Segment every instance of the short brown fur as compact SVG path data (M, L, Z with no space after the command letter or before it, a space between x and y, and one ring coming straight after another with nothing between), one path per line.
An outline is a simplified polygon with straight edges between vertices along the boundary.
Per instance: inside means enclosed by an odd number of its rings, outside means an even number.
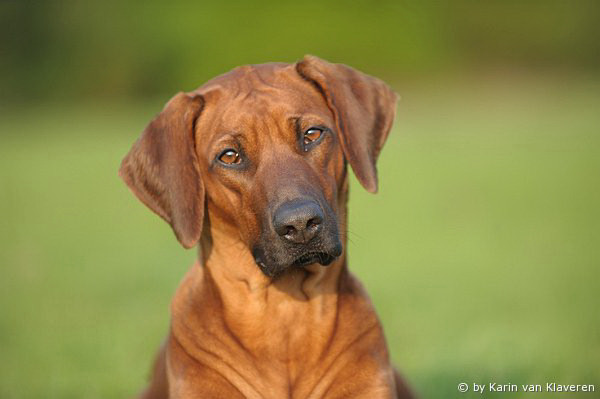
M119 173L140 200L169 223L179 241L188 248L199 244L199 257L178 288L171 305L171 330L155 361L151 382L140 398L408 398L413 396L391 366L381 325L364 289L347 269L345 251L326 267L318 264L280 269L271 277L261 271L251 250L265 234L273 205L303 195L318 197L334 214L344 249L347 218L348 182L346 161L350 164L362 185L371 192L378 190L375 162L390 130L395 111L396 95L382 82L343 65L329 63L309 55L296 64L270 64L242 67L212 80L193 92L177 94L150 124L124 160ZM331 131L316 148L304 151L297 149L295 132L316 124L330 127ZM245 158L252 161L239 170L225 169L213 161L220 148L242 144Z

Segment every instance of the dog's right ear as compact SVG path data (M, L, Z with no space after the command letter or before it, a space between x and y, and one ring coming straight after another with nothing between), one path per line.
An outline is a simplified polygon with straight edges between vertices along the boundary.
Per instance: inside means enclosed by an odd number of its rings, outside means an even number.
M198 94L179 93L170 100L161 113L152 120L121 163L119 174L136 196L153 211L170 224L177 238L186 249L196 245L201 235L204 212L204 202L205 190L200 174L198 161L195 149L195 125L204 105L204 98Z

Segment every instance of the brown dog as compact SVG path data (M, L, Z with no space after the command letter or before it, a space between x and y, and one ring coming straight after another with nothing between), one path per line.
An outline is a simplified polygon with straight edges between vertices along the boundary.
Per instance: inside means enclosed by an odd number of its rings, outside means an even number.
M376 160L389 132L395 115L396 94L384 83L346 66L308 56L296 64L269 64L241 67L212 80L195 91L177 94L149 125L124 160L119 173L138 198L171 225L179 241L187 248L200 244L199 258L182 282L171 304L172 317L170 333L156 360L152 380L142 398L403 398L411 395L390 364L382 328L365 291L347 269L345 252L348 188L347 161L351 165L360 183L370 192L377 191Z

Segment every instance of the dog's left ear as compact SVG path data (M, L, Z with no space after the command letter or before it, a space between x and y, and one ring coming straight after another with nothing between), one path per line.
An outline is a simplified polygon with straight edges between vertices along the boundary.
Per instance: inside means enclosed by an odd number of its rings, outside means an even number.
M152 120L122 162L119 174L136 196L153 211L170 224L177 238L185 248L192 248L201 236L204 211L204 202L205 190L200 174L198 161L195 149L195 126L204 104L203 96L196 94L179 93L170 100L161 113Z
M366 190L373 193L377 192L377 178L376 161L390 131L395 115L397 96L385 83L378 79L367 75L342 64L333 64L314 56L306 56L296 64L296 71L305 79L313 83L324 96L334 115L341 144L343 151L355 174L360 182Z

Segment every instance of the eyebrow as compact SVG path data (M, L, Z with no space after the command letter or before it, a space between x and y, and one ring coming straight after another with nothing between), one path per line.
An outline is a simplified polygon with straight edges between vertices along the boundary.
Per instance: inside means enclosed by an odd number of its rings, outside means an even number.
M245 141L245 137L241 132L233 131L228 131L230 132L223 133L218 136L218 138L216 138L215 143L217 143L223 141L231 140L240 141Z
M209 152L208 156L212 156L212 153L221 150L218 148L224 144L231 143L232 142L239 145L243 147L247 144L247 140L243 134L239 132L227 132L219 135L211 142L208 148Z

